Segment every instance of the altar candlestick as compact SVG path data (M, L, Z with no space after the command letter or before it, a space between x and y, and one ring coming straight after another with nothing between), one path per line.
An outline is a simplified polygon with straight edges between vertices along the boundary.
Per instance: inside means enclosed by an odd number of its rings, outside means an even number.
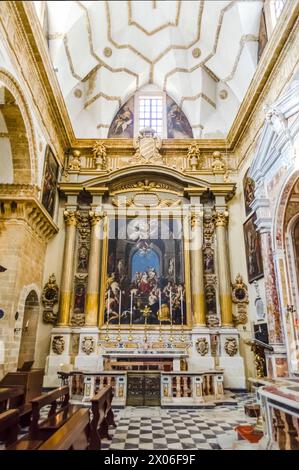
M131 291L131 296L130 311L130 324L132 325L133 308L133 291Z
M107 301L108 299L107 312L107 326L108 328L110 313L110 290L108 290L108 297Z
M181 322L183 325L183 317L184 313L183 308L183 291L181 291Z
M171 287L169 291L170 307L170 319L172 325L172 290Z
M121 322L121 289L119 289L119 326Z

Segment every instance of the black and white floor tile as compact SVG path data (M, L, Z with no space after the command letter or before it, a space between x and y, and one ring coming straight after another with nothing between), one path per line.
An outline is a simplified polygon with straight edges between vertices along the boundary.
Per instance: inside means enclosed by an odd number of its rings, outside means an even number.
M244 412L244 404L254 400L251 394L238 394L236 405L223 405L205 409L164 409L157 407L129 407L114 410L116 427L108 429L112 440L102 440L102 450L164 450L168 449L181 450L198 449L217 450L221 449L226 437L235 435L235 427L241 424L255 423L255 419L248 418ZM19 438L26 433L29 429L22 429ZM0 450L5 447L0 442ZM43 410L46 418L47 410Z
M111 430L112 441L104 440L102 444L102 449L119 450L134 450L139 449L158 450L173 449L178 450L197 449L220 450L224 438L235 433L234 428L241 424L255 423L254 419L247 418L244 413L244 403L252 400L252 396L247 394L238 395L237 405L221 406L210 409L165 409L149 407L128 407L116 412L116 422L117 426L115 430Z

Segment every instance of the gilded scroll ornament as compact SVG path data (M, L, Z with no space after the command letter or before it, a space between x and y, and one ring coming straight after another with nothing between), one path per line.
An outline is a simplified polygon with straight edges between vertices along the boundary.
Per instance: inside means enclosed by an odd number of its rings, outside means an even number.
M65 348L65 341L63 336L61 335L56 335L58 336L54 336L52 343L52 351L56 354L61 355L63 352Z
M102 142L98 141L94 145L92 150L94 159L94 163L97 170L107 170L107 152L106 147Z
M206 338L198 338L196 342L196 349L198 353L202 356L203 356L207 355L209 350L209 346L208 342Z
M238 348L237 339L233 337L227 337L225 341L225 343L224 348L227 354L232 357L236 355L238 351Z
M41 299L42 303L45 308L43 312L43 321L46 323L50 323L55 324L58 317L58 313L53 311L53 307L58 301L58 295L59 289L56 281L55 274L49 276L48 282L45 285L43 289Z
M84 352L88 355L95 351L95 347L94 338L90 336L87 336L83 339L81 348L83 352Z

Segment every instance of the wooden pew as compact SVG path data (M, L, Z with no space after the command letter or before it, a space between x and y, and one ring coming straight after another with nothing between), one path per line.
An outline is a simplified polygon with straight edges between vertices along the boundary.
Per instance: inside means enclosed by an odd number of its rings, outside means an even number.
M21 438L23 439L17 440L19 429L19 420L20 418L18 410L12 409L4 412L0 414L0 432L3 437L3 442L4 440L6 450L36 450L42 443L42 441L32 440L28 439L28 436Z
M81 408L75 412L66 423L38 448L38 450L89 450L90 428L90 424L89 409L85 408Z
M101 439L104 438L111 439L108 430L110 425L116 426L114 419L114 415L111 406L113 397L112 386L107 386L100 390L91 400L92 419L91 422L91 430L90 449L92 450L101 449Z
M69 404L69 386L65 386L54 390L46 394L31 400L32 408L32 417L29 432L30 439L40 439L44 440L49 438L54 432L67 422L67 421L79 408L78 406ZM41 421L40 411L43 407L51 404L48 416L45 420Z
M10 409L18 409L19 413L20 426L28 426L30 421L32 407L30 403L25 403L25 393L23 388L17 387L4 387L0 389L0 413L4 412Z

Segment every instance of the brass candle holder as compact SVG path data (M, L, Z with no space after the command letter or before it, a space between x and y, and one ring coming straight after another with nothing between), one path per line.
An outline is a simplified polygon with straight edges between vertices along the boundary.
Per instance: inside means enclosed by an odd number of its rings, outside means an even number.
M144 341L147 342L147 319L151 311L151 308L146 305L141 311L145 319L144 328L145 335L144 336Z

